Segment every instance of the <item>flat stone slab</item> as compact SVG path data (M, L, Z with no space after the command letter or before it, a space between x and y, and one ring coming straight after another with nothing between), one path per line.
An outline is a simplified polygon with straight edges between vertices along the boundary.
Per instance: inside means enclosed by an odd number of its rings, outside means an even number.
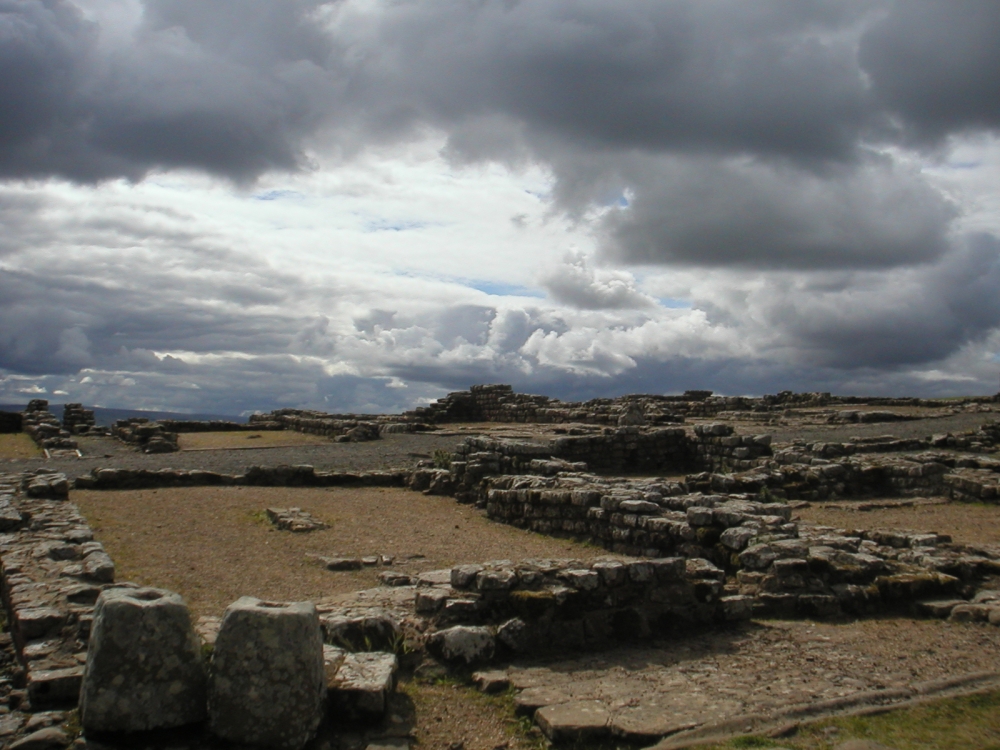
M607 707L599 701L587 700L546 706L538 710L535 716L535 721L544 734L553 742L585 740L596 739L608 735L611 715Z
M473 673L472 678L475 685L482 692L489 694L493 694L502 692L508 689L511 684L509 676L505 671L495 670L487 670Z
M346 653L335 674L327 686L331 708L338 716L354 720L379 718L385 713L389 697L395 687L398 661L395 655L387 652Z
M515 711L520 715L532 715L541 708L551 705L565 703L572 701L572 697L569 693L554 687L541 686L537 687L531 687L521 691L515 698Z
M614 715L611 721L610 728L612 734L632 742L654 742L663 737L698 726L701 722L692 719L689 713L684 711L677 711L662 705L639 705L626 707Z

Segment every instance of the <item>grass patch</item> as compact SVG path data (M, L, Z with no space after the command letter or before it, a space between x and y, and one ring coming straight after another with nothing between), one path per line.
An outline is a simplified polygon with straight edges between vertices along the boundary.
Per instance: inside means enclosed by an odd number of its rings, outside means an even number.
M0 435L0 459L20 459L41 458L45 456L43 450L25 433L6 433Z
M874 741L898 750L935 750L941 748L952 750L1000 750L1000 689L983 693L932 701L922 705L877 715L834 718L806 726L794 736L775 739L759 736L743 736L725 743L701 746L705 750L733 750L737 748L787 748L791 750L829 750L851 739Z

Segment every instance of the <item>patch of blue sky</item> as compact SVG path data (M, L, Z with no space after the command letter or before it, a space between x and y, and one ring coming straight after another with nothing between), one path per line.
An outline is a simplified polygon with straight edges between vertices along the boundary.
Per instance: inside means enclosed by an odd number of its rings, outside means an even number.
M362 226L363 231L367 233L382 232L398 232L407 231L425 228L432 225L430 222L426 222L414 220L405 220L378 218L365 221Z
M507 296L524 297L545 298L545 294L539 290L519 285L496 282L485 280L467 280L462 283L466 286L473 288L493 296Z
M551 192L544 192L527 189L525 189L524 192L529 195L541 201L546 202L551 201Z
M263 192L254 196L255 200L266 201L272 201L284 199L293 199L303 197L303 194L294 190L278 189Z
M657 302L663 307L677 309L691 309L693 306L692 301L682 298L664 297L662 298L657 298Z

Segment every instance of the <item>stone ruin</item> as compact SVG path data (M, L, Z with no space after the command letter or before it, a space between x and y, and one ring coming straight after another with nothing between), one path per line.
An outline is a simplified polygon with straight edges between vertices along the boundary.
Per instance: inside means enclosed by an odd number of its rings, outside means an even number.
M95 416L93 410L84 409L82 404L78 403L69 403L64 406L63 418L62 423L65 430L74 435L87 434L96 424Z
M168 431L162 424L144 418L135 417L122 420L118 420L112 425L111 434L122 442L137 446L142 452L151 454L175 452L179 450L177 433Z
M24 674L23 704L36 708L73 704L80 695L84 727L123 732L122 715L143 716L143 728L204 720L218 736L253 744L300 748L323 718L343 721L382 716L394 685L400 644L464 669L516 657L637 642L756 617L835 617L896 613L1000 625L1000 548L960 544L943 535L811 527L790 520L795 500L940 493L959 501L999 502L1000 461L984 455L1000 445L1000 426L988 422L972 433L902 440L887 437L773 446L769 435L736 435L731 424L682 425L687 416L736 405L705 393L598 401L589 412L538 397L520 397L505 386L481 386L404 417L420 422L374 421L376 436L399 424L430 426L449 420L548 421L573 425L548 441L469 437L456 447L448 468L424 466L414 471L318 472L310 466L252 467L238 476L205 471L96 469L73 482L80 490L184 486L402 486L480 506L491 519L544 534L583 539L626 558L579 560L498 560L409 576L388 566L379 576L394 606L318 606L239 600L221 618L193 624L175 594L115 582L113 563L67 498L69 481L46 471L0 477L0 586ZM190 653L189 672L172 680L189 703L165 719L166 707L114 712L107 676L125 668L101 655L104 634L161 610L169 653ZM289 649L302 649L298 671L311 675L307 692L263 709L232 688L250 682L269 692L286 683L277 672L242 673L236 655L258 641L261 623L288 612ZM256 429L357 429L361 421L279 412L259 417ZM826 394L781 394L750 401L750 413L776 414L794 402L824 407L845 403ZM293 531L304 519L293 509L267 509L275 526ZM192 645L199 637L213 656L200 665ZM538 723L553 737L559 736L558 724L539 714ZM889 420L845 415L843 423Z
M43 399L36 399L29 402L22 415L22 428L43 450L76 450L78 446L76 441L72 439L71 434L48 409L48 401Z

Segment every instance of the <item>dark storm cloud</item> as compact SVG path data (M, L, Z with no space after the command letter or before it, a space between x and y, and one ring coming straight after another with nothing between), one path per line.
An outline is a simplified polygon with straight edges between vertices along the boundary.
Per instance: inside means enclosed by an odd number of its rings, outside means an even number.
M903 125L917 137L936 139L958 130L1000 128L1000 4L988 0L894 0L887 15L862 36L859 54L860 65L872 78L875 93L882 103L903 118Z
M886 267L932 261L946 251L948 225L958 212L914 170L897 164L888 158L871 156L858 165L829 165L819 172L797 168L786 162L771 164L745 160L675 158L631 162L635 197L627 210L612 211L603 224L605 252L614 260L643 264L674 263L687 265L814 269Z
M245 180L268 170L302 167L305 140L331 126L343 141L409 136L428 123L452 135L450 154L469 158L510 157L523 147L536 158L555 160L560 149L741 154L806 161L853 161L863 140L889 133L887 114L900 111L918 126L934 129L996 125L996 12L982 3L898 3L882 19L878 0L760 0L645 0L621 6L595 0L405 2L365 5L305 0L216 4L181 0L145 0L141 19L123 42L65 0L4 0L0 6L0 92L6 105L0 115L0 174L10 176L62 175L81 180L141 176L151 168L192 167ZM863 34L860 66L856 47Z
M310 14L317 4L306 0L282 3L251 2L227 6L227 12L203 10L191 2L148 2L144 19L127 45L118 49L102 43L100 24L87 20L68 0L4 0L0 5L0 93L0 177L42 177L56 175L86 182L120 176L137 179L153 168L192 167L245 181L271 169L292 169L303 165L301 139L315 128L326 107L316 96L324 88L322 68L324 45Z
M767 153L812 158L847 158L854 151L857 135L873 118L862 77L854 61L852 38L840 34L855 24L867 3L689 1L673 2L651 1L614 5L594 0L569 2L402 3L388 6L366 49L371 54L357 74L360 81L383 93L383 118L421 116L452 126L471 118L501 115L525 124L534 137L574 141L588 148L652 149L675 148ZM495 133L484 133L487 143L480 147L473 131L467 131L460 148L473 153L496 146Z
M760 311L772 325L783 329L802 360L821 366L849 367L910 365L944 359L969 342L980 340L1000 324L1000 241L989 235L970 235L943 263L904 274L847 279L840 285L806 284L797 289L762 295Z
M450 135L446 153L454 160L542 161L553 169L555 206L574 217L628 194L629 206L597 222L606 259L612 262L809 269L894 267L931 262L943 254L956 208L918 173L879 150L910 141L909 132L995 126L990 118L971 116L970 105L939 126L930 110L918 107L924 91L948 97L952 89L982 93L979 109L996 111L994 51L977 25L988 14L968 2L931 12L926 3L842 2L734 2L727 0L640 2L615 7L600 1L557 1L529 3L395 3L344 22L339 31L354 34L359 62L352 70L352 89L373 132L399 133L415 123L430 122ZM953 55L965 39L974 50L927 81L922 76L940 54ZM907 23L926 31L911 50L905 42ZM940 33L934 29L935 16L953 13ZM900 98L913 86L912 107Z

